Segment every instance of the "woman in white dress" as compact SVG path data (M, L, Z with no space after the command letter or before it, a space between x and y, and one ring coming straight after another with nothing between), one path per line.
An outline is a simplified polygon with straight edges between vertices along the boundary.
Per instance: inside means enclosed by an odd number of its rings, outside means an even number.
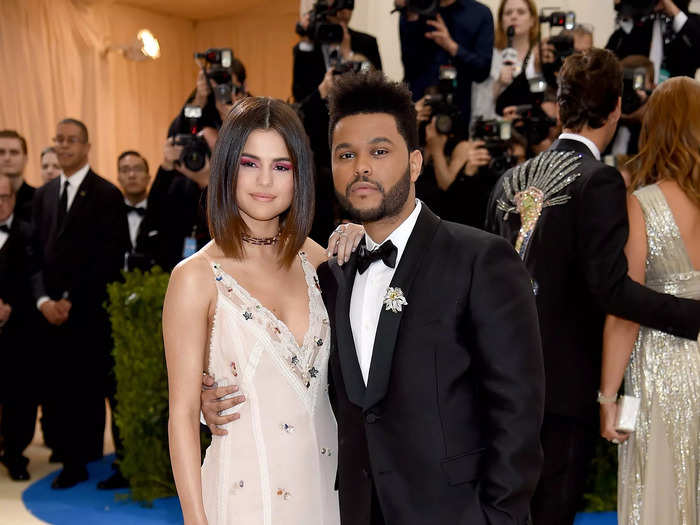
M279 524L338 525L339 517L337 494L334 490L337 445L336 426L327 395L327 368L330 328L314 269L326 258L324 249L306 237L313 219L313 178L312 157L304 130L294 111L282 101L250 97L237 104L225 120L212 156L208 208L212 242L176 267L171 276L163 312L163 326L169 381L170 407L169 435L173 470L185 524ZM236 407L239 417L224 436L214 436L200 471L199 411L203 370L212 375L219 385L235 385L245 401Z
M618 479L618 522L622 525L698 525L700 518L700 350L698 342L680 338L609 316L605 325L601 388L601 434L609 440L620 444ZM700 301L700 83L683 76L667 81L657 88L648 101L640 139L640 152L634 165L632 187L637 189L628 199L630 233L626 249L630 277L657 291ZM640 408L634 433L628 435L615 431L617 409L614 401L624 375L625 394L640 398Z

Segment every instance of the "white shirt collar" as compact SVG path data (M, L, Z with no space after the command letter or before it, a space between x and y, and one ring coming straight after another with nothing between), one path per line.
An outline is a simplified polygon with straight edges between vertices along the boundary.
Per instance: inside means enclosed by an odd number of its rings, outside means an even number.
M68 181L71 188L77 189L81 185L83 181L90 169L89 163L88 163L70 177L66 177L64 173L60 173L60 179L61 191L66 181Z
M0 225L4 224L11 228L13 220L14 214L10 214L10 216L4 221L0 222Z
M417 220L421 210L422 204L420 200L416 199L416 206L409 216L395 229L392 232L382 244L390 240L396 246L397 250L396 267L397 267ZM365 240L367 249L372 250L376 249L380 245L373 241L369 235L365 232Z
M558 138L560 140L564 139L569 140L574 140L582 143L586 145L596 159L600 161L601 159L601 154L597 146L589 139L581 135L573 133L561 133Z
M145 199L134 205L133 204L133 207L137 208L141 208L146 209L147 207L147 199ZM132 206L131 204L125 197L124 201L126 205L131 206Z

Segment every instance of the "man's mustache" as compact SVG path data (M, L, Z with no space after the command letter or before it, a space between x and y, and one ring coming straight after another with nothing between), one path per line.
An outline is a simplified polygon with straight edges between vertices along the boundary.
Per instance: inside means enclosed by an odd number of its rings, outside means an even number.
M346 197L349 197L350 194L354 185L361 182L367 183L373 185L380 192L384 195L384 188L382 184L374 180L371 180L368 176L364 175L356 175L351 182L347 185L346 190Z

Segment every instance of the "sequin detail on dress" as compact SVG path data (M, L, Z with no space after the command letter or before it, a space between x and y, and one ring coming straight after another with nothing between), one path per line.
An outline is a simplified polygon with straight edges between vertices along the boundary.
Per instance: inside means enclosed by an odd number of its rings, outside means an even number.
M498 199L497 208L504 213L504 220L507 220L510 213L518 213L521 217L521 227L514 247L523 260L530 241L544 207L566 204L572 197L568 195L554 196L573 182L580 176L579 168L581 155L577 153L558 151L547 151L526 162L514 168L510 175L503 179L504 199Z
M618 522L622 525L697 525L700 515L700 352L697 343L641 326L625 375L625 393L641 398L640 410L635 433L620 447L618 479ZM648 250L645 275L647 286L657 291L687 298L700 299L700 273L693 268L671 211L662 192L655 184L634 192L641 205L645 219Z

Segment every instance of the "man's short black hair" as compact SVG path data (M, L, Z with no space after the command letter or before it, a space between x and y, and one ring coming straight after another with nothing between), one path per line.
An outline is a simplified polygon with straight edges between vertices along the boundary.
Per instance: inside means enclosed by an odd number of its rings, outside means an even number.
M89 137L88 130L86 126L82 121L72 118L65 118L58 122L61 124L72 124L80 128L83 138L84 143L89 143Z
M329 96L329 112L330 116L329 133L329 144L331 144L335 127L341 119L358 114L365 114L382 113L391 115L395 118L398 130L406 142L409 152L419 148L419 139L416 112L409 88L403 83L391 81L378 70L365 73L347 73L337 77Z
M146 168L146 172L149 173L149 166L147 161L145 157L140 153L134 150L128 150L123 152L118 156L117 163L119 168L119 164L124 157L131 155L135 156L139 158L143 161Z

